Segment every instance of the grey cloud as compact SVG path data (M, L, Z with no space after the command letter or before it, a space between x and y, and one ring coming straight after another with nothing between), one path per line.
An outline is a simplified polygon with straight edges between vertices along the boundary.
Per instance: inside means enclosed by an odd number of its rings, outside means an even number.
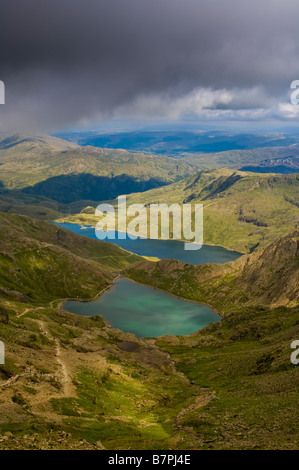
M6 104L0 107L0 128L50 130L96 119L107 119L113 116L159 116L178 117L180 113L192 112L192 96L198 98L194 111L200 113L202 109L223 109L278 108L280 102L287 99L289 86L292 80L299 78L298 24L299 4L296 0L254 0L245 3L238 0L99 0L53 0L49 1L31 0L1 0L0 48L0 78L6 84ZM202 103L196 94L199 89L202 94Z

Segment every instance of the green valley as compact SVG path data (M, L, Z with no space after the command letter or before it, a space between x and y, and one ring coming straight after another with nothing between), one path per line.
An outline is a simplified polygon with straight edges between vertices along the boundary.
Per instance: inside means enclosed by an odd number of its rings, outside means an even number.
M196 267L173 261L151 262L130 254L112 245L78 236L58 227L22 216L1 213L1 313L0 317L1 337L6 346L6 364L0 366L0 424L2 432L0 448L121 449L131 447L135 449L294 448L297 442L294 430L297 397L298 369L290 363L290 342L298 333L298 233L286 236L257 254L247 255L228 265L205 265ZM103 291L120 274L186 298L206 302L214 306L224 317L221 323L210 325L193 335L180 337L169 336L152 339L143 339L110 327L99 317L81 317L61 310L61 297L90 299Z

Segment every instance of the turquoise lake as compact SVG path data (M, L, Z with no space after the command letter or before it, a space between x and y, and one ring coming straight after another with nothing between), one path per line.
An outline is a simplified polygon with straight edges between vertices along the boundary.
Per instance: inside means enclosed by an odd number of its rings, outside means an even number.
M160 259L175 259L187 263L198 265L206 263L217 263L222 264L236 259L241 256L241 253L228 250L222 247L206 245L203 245L201 249L189 251L184 250L184 243L180 241L174 240L139 239L133 240L128 238L123 240L107 240L121 247L126 250L139 255L156 257ZM54 223L77 234L91 238L97 239L94 228L88 227L82 229L79 224L63 223Z
M213 309L205 305L180 299L173 296L150 287L139 284L124 278L119 278L109 291L97 300L89 302L67 301L63 307L67 311L84 316L88 316L101 315L114 327L126 332L134 333L139 337L155 337L168 334L177 335L187 335L199 330L208 324L214 322L218 322L222 319Z

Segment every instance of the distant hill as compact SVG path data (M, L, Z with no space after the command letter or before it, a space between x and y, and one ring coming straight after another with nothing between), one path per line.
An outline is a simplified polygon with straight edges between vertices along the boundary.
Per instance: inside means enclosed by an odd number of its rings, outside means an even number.
M117 132L104 132L102 133L95 131L60 133L57 136L84 146L89 145L102 148L120 148L136 152L147 152L161 155L182 156L192 153L207 153L211 154L219 152L244 150L281 147L285 147L299 143L297 136L289 136L281 133L271 134L265 134L236 133L216 131L194 130L154 130L146 129L142 130Z
M195 164L202 169L206 169L227 168L241 170L245 167L255 168L255 172L257 166L266 164L270 167L273 167L275 173L275 167L280 165L279 159L287 159L286 168L296 168L297 164L297 159L299 155L299 148L297 145L291 146L281 147L269 147L250 149L242 149L223 151L215 153L193 153L184 155L184 161ZM283 171L276 171L279 173L290 173L293 171L287 171L284 167Z
M197 173L197 165L167 157L161 157L140 153L131 153L124 150L109 150L90 147L81 147L76 144L46 135L29 136L17 135L0 135L0 210L27 215L43 219L52 220L58 217L62 213L74 213L79 201L79 210L95 201L113 199L120 194L143 191L177 181L189 175Z
M96 132L68 133L59 135L67 140L85 146L91 146L109 149L122 148L132 152L143 152L171 156L177 158L184 158L184 162L192 165L201 170L220 168L224 167L258 172L259 164L263 169L259 172L274 172L286 174L299 170L298 160L299 156L299 138L280 134L259 135L249 134L230 134L222 132L194 131L136 131L132 132L106 133L100 134ZM286 159L286 162L279 161Z
M65 140L58 138L45 134L32 135L14 134L0 134L0 150L7 150L7 156L12 155L18 155L21 148L24 153L30 153L50 152L65 151L71 149L77 148L79 146L74 143L65 141Z
M196 172L196 165L179 160L140 153L131 153L125 150L100 149L91 147L84 147L49 136L35 136L31 137L19 135L0 137L0 181L4 189L23 189L29 186L34 192L34 186L51 178L61 176L83 174L113 178L125 175L139 182L152 181L152 187L178 180Z
M260 173L279 173L284 174L299 173L299 156L290 156L282 158L273 158L262 161L259 165L251 166L250 165L241 167L239 171L248 171Z

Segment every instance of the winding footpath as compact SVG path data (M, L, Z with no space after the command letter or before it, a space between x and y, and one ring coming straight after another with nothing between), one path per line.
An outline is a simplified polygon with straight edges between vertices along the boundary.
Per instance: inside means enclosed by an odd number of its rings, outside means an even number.
M63 388L63 396L73 396L74 392L74 388L70 377L68 373L67 368L65 362L61 359L62 352L60 344L59 339L52 336L46 326L45 322L38 320L38 323L41 331L47 338L55 343L55 357L57 362L60 367L61 373L61 381Z

